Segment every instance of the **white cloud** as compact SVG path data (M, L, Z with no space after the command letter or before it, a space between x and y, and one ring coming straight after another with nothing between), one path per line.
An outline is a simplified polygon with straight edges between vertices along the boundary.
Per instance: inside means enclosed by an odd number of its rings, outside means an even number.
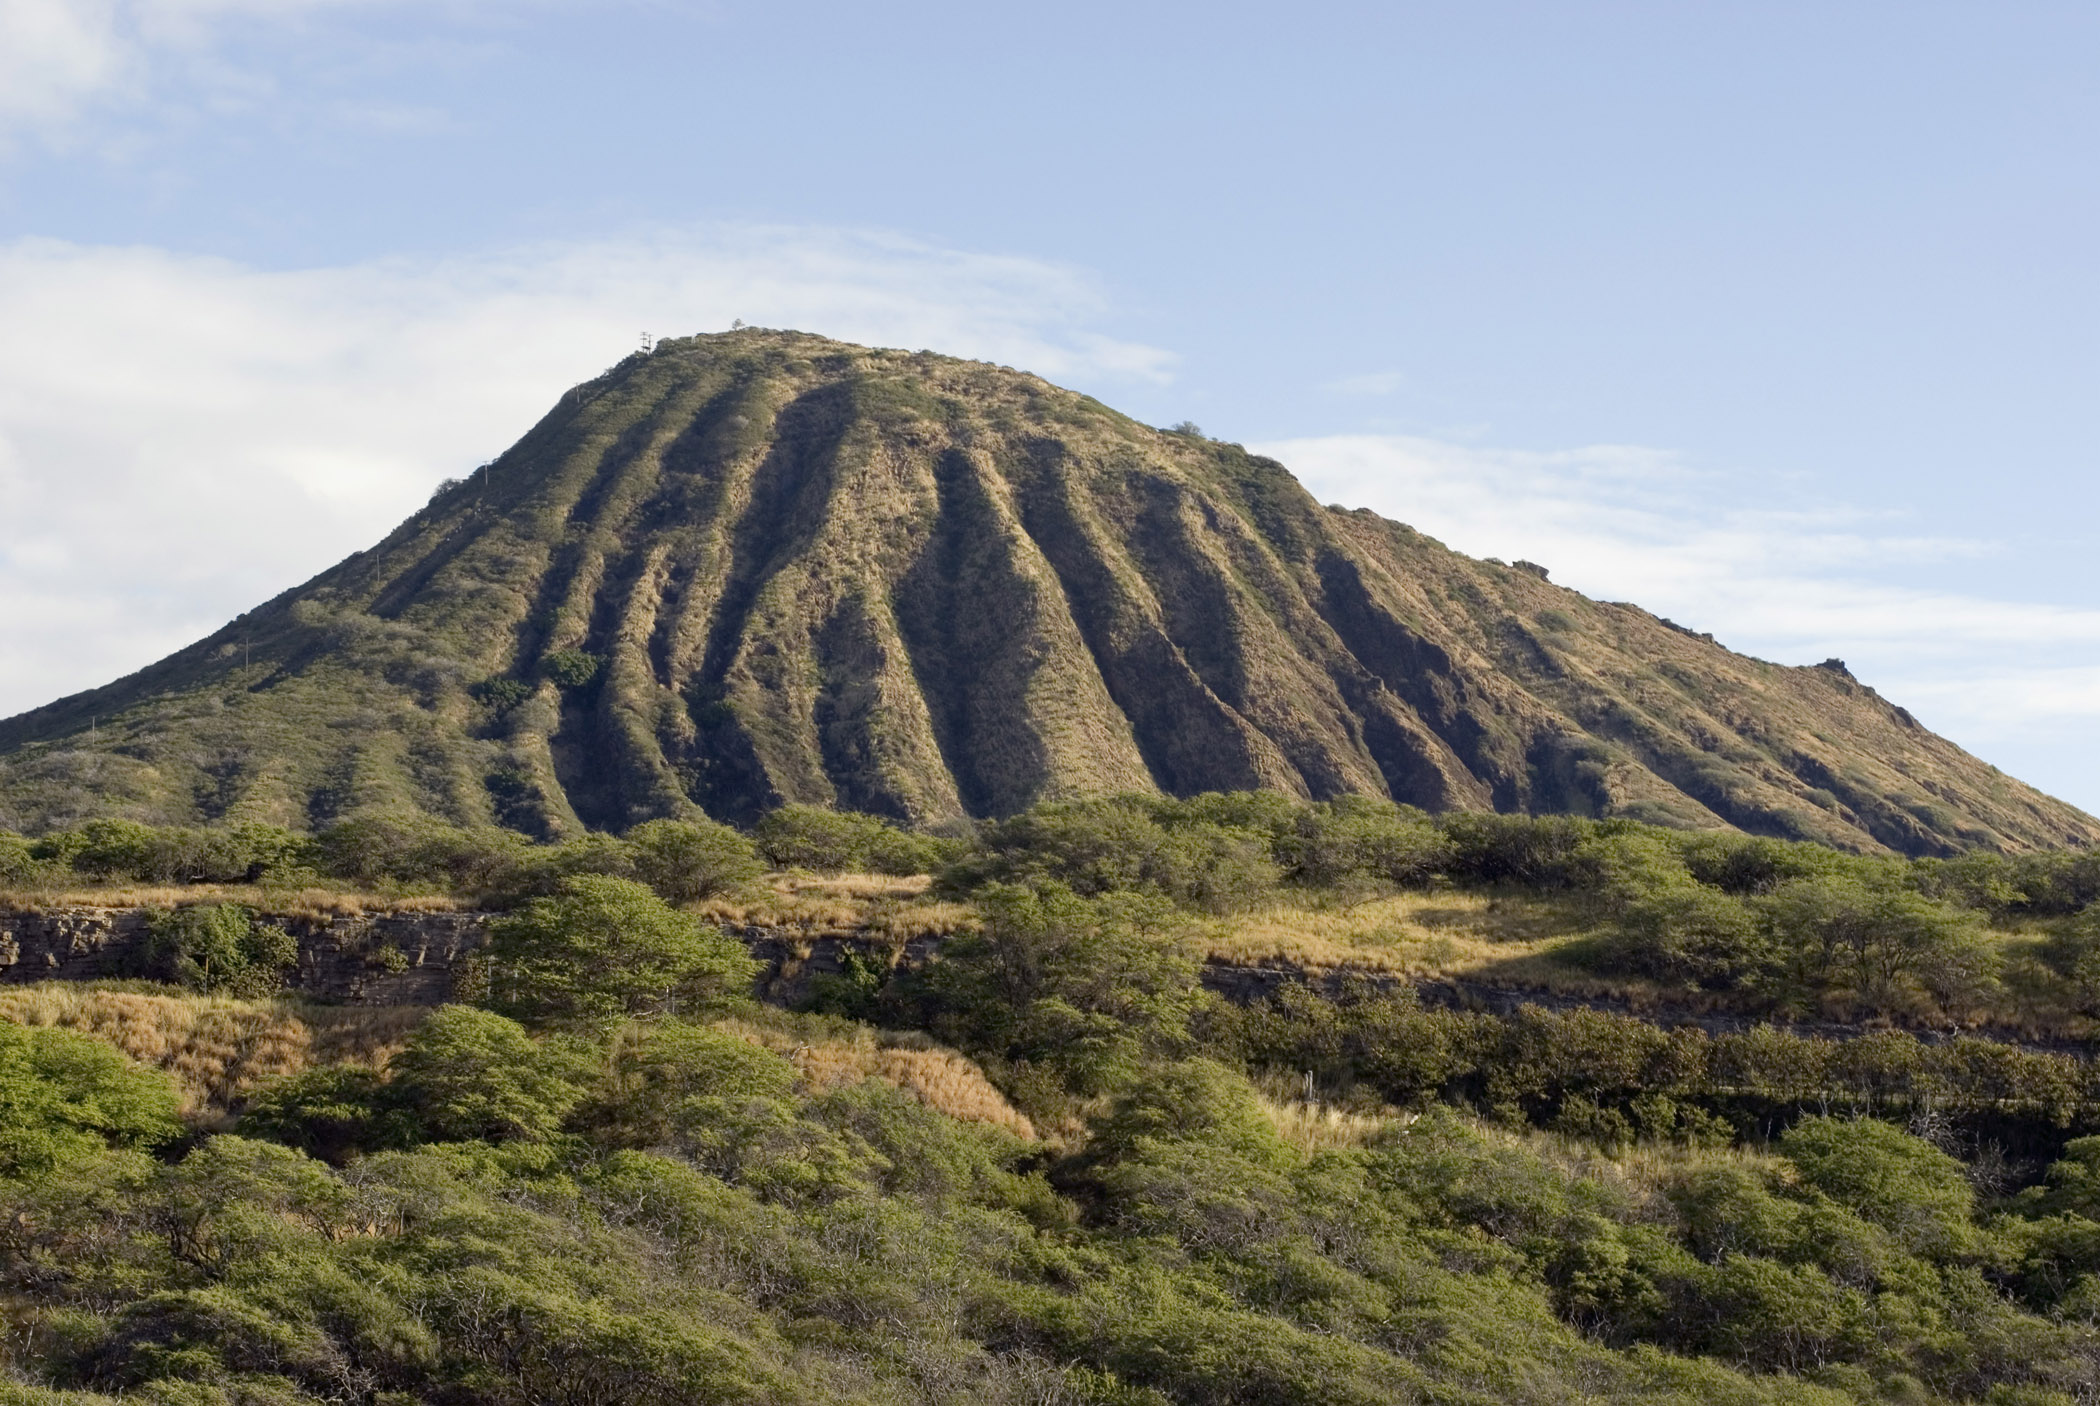
M2088 742L2100 712L2100 611L1895 584L1890 579L1905 568L1986 559L2000 550L1993 542L1909 534L1900 518L1694 470L1669 453L1639 447L1605 446L1549 453L1489 449L1403 436L1354 435L1296 439L1257 446L1291 467L1317 496L1402 520L1468 554L1542 562L1555 580L1597 598L1631 600L1746 653L1797 665L1835 656L1936 729L2027 777L2089 808L2100 807L2100 764Z
M381 536L444 478L502 451L567 388L627 353L643 329L662 336L726 328L733 318L886 345L936 348L1066 377L1162 379L1166 355L1089 330L1104 303L1084 276L1032 260L960 253L889 236L836 231L722 227L615 241L515 249L477 257L278 272L152 250L86 247L38 239L0 246L0 705L1 716L137 668Z
M360 2L356 0L0 0L0 126L46 126L64 122L100 94L144 88L162 60L198 54L226 21L241 18L280 20L303 12Z

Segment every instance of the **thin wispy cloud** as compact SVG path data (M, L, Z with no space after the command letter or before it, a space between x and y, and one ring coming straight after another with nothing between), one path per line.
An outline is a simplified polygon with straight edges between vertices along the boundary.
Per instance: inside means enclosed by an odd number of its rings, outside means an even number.
M609 241L516 248L473 257L274 272L149 249L96 248L39 240L0 246L0 645L0 716L130 671L373 541L424 500L434 484L500 452L571 386L632 350L644 330L660 336L726 329L732 320L813 330L864 343L945 350L1075 380L1159 380L1172 364L1166 353L1095 331L1106 303L1084 275L1039 261L959 252L887 235L846 231L723 226Z
M1988 559L2002 550L1991 541L1915 533L1901 516L1697 470L1669 452L1635 446L1602 446L1552 453L1510 451L1403 436L1347 435L1272 442L1257 447L1287 464L1323 500L1370 507L1470 554L1545 563L1555 580L1597 598L1630 600L1752 655L1798 665L1835 656L1939 730L2013 770L2086 805L2100 804L2100 771L2083 744L2100 715L2100 611L1901 584L1916 568Z

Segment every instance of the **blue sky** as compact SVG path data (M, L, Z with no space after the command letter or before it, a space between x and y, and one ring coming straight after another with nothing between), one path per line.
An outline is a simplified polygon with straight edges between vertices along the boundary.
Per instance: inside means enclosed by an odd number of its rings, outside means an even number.
M1581 590L1639 601L1750 653L1800 664L1832 655L1983 757L2093 810L2100 808L2100 586L2095 586L2100 88L2100 10L2088 5L1776 4L981 5L505 0L0 0L0 521L0 712L131 669L375 537L445 477L501 449L561 389L656 334L720 329L733 317L1024 364L1142 416L1272 448L1326 499L1371 505L1476 554L1540 559Z

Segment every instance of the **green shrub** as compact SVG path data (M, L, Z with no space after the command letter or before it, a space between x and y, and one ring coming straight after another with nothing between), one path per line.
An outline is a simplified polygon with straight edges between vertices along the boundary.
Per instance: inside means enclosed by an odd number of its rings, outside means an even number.
M443 1006L417 1029L390 1065L385 1101L412 1114L425 1138L442 1141L540 1141L552 1135L586 1092L592 1069L583 1054L557 1042L536 1041L523 1027L496 1014L465 1006Z
M684 1125L694 1099L720 1099L734 1102L788 1098L797 1084L793 1066L779 1056L731 1034L675 1020L632 1024L614 1038L607 1076L578 1119L609 1146L646 1148L669 1144Z
M1673 837L1684 865L1697 882L1740 897L1765 893L1785 882L1832 872L1843 867L1843 856L1821 846L1724 831L1703 831Z
M1147 891L1205 911L1223 913L1250 907L1272 892L1281 876L1269 833L1217 823L1211 815L1239 812L1259 819L1260 811L1215 797L1182 804L1136 794L1093 800L1045 803L983 830L973 851L943 872L940 885L948 892L969 892L985 884L1054 882L1084 896Z
M243 1136L267 1139L339 1165L358 1155L383 1148L413 1145L418 1131L412 1114L397 1106L380 1072L356 1066L333 1065L317 1067L278 1081L257 1092L243 1111L238 1125Z
M1758 916L1735 897L1699 886L1688 884L1632 899L1620 917L1615 935L1604 948L1600 966L1661 981L1715 989L1764 990L1768 985L1772 961Z
M1421 813L1361 798L1346 797L1297 811L1277 836L1277 856L1291 882L1314 889L1418 887L1431 881L1455 860L1456 842Z
M2074 919L2060 926L2047 937L2042 950L2043 961L2065 982L2076 1008L2090 1015L2100 1014L2100 908L2086 910Z
M40 881L46 872L44 867L37 859L29 841L14 833L0 832L0 887L24 887Z
M604 875L580 875L563 880L558 896L532 900L515 914L493 924L491 956L495 966L494 991L498 1007L523 1018L575 1023L650 1012L692 1012L746 1001L757 968L740 943L670 906L643 884Z
M765 813L752 830L752 840L766 861L776 869L812 869L818 873L845 873L866 870L870 851L883 843L890 828L876 817L847 810L826 810L821 806L783 806Z
M177 983L199 991L249 997L267 995L279 989L288 970L298 962L298 943L280 926L256 923L250 910L237 904L197 904L172 910L157 910L149 916L149 937L142 950L143 974Z
M1138 1158L1164 1143L1195 1142L1259 1166L1277 1167L1290 1161L1289 1150L1260 1106L1254 1090L1243 1076L1210 1059L1193 1058L1163 1063L1135 1078L1091 1126L1086 1149L1087 1163L1097 1166Z
M868 837L863 864L871 872L892 876L907 877L937 873L967 847L964 841L916 832L886 824Z
M1889 1231L1908 1253L1944 1258L1971 1250L1977 1241L1970 1222L1975 1198L1961 1163L1938 1149L1887 1124L1869 1119L1843 1119L1825 1116L1802 1119L1779 1140L1779 1149L1800 1171L1803 1180L1860 1217Z
M0 1020L0 1177L33 1179L50 1174L63 1163L88 1157L106 1147L151 1148L179 1134L177 1094L168 1075L138 1066L102 1042L71 1031L26 1028Z
M316 838L315 852L318 868L331 877L368 885L384 883L431 884L472 891L500 885L527 856L527 847L521 837L499 830L464 830L422 815L379 812L360 815L332 825Z
M1172 940L1173 920L1165 905L1122 894L1087 901L1056 884L1038 889L996 884L980 892L980 931L952 941L923 979L935 1032L966 1048L1049 1071L1063 1088L1085 1096L1127 1085L1146 1061L1177 1053L1187 1045L1189 1019L1202 1002L1195 961Z
M1486 884L1509 883L1545 890L1574 887L1580 876L1575 864L1579 847L1597 829L1596 823L1565 816L1536 817L1478 812L1457 812L1441 818L1440 825L1454 848L1446 871L1456 880Z
M1776 959L1801 989L1816 989L1842 982L1872 1001L1915 987L1946 1003L1972 997L1994 982L1996 954L1985 942L1978 916L1903 887L1897 873L1869 874L1866 878L1837 875L1787 881L1757 900L1766 920Z
M729 827L705 819L696 821L654 820L635 827L624 837L631 851L634 876L674 904L701 900L738 886L764 872L753 843Z
M514 908L530 899L550 897L558 893L567 879L582 875L601 875L627 879L639 878L637 849L623 838L592 831L551 845L517 846L491 868L490 877L478 886L482 900L493 908Z
M533 686L522 680L506 677L492 677L473 685L469 690L470 694L497 716L504 715L531 697L534 691Z
M944 887L964 893L988 883L1057 882L1083 897L1161 887L1169 842L1165 828L1153 817L1150 798L1130 796L1096 800L1045 803L984 829L974 852L943 876Z
M603 661L596 655L577 649L562 649L549 652L541 661L541 674L566 690L586 688L598 677Z
M281 827L249 822L213 828L158 827L120 820L95 820L73 830L46 835L29 846L29 854L49 876L66 871L98 882L163 884L255 882L274 877L296 877L312 857L308 839Z
M98 880L169 882L176 876L159 873L164 852L160 834L153 827L125 820L98 819L87 822L65 845L69 867L75 872Z
M1561 869L1566 883L1594 895L1607 910L1617 912L1660 895L1698 887L1685 865L1677 847L1667 835L1646 829L1601 827L1584 836L1573 846Z

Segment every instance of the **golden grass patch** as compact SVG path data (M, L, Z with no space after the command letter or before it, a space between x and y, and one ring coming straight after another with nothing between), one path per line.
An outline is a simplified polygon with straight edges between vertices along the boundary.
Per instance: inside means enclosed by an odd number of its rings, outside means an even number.
M1306 1152L1364 1147L1388 1126L1412 1124L1416 1115L1410 1113L1368 1114L1316 1101L1277 1100L1262 1096L1260 1104L1284 1141Z
M975 927L975 911L970 905L928 898L929 879L925 876L844 875L830 876L785 873L771 875L740 890L702 901L693 911L714 924L792 929L811 936L849 933L886 938L901 943L915 938L950 934Z
M1582 916L1566 904L1465 891L1405 893L1350 906L1281 901L1205 925L1198 939L1209 958L1241 965L1287 964L1315 968L1351 968L1402 975L1462 973L1493 967L1502 971L1531 964L1544 976L1552 966L1551 951L1587 930Z
M176 993L160 994L56 982L0 989L0 1017L24 1025L74 1030L101 1039L138 1061L168 1070L176 1080L187 1114L223 1114L264 1083L319 1065L357 1064L380 1069L430 1011L422 1007L328 1007L283 1000L248 1000Z
M874 1078L890 1084L934 1110L955 1119L999 1126L1027 1140L1037 1137L1032 1121L1011 1105L974 1062L916 1032L883 1032L867 1028L815 1040L801 1038L794 1030L775 1023L732 1018L718 1023L718 1027L790 1059L805 1086L813 1093Z
M39 911L68 908L115 909L171 908L202 903L236 903L269 917L355 917L370 913L427 913L463 911L467 906L455 897L428 894L400 896L317 887L293 889L219 884L181 885L119 885L0 890L0 909Z

